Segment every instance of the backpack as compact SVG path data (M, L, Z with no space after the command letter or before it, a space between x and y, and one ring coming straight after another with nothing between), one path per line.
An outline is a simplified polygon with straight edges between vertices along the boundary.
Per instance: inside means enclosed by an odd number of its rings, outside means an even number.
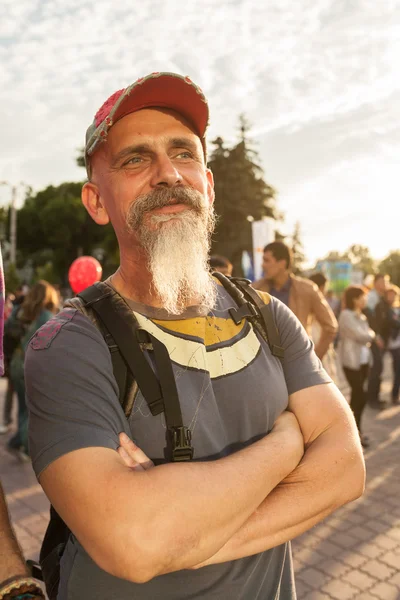
M124 299L108 283L98 282L88 288L66 303L65 307L74 307L87 316L100 330L110 351L114 374L119 390L119 401L127 418L131 412L138 388L143 395L153 416L164 412L166 423L166 443L163 462L178 462L192 460L194 453L190 429L184 426L172 365L167 349L159 340L141 328L134 314ZM283 360L283 352L270 304L265 304L247 279L229 278L215 271L212 275L220 281L239 307L229 309L230 315L237 325L245 318L249 320L267 342L273 355ZM50 520L43 542L40 554L40 566L29 560L33 576L44 581L49 600L56 600L60 578L60 561L71 532L51 505L50 510ZM152 350L156 364L158 377L154 372L144 356L143 349Z

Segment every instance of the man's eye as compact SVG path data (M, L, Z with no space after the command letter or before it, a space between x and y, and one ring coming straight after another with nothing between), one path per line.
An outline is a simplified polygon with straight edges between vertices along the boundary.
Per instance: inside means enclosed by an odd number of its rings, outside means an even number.
M180 152L177 156L177 158L184 158L184 159L188 158L192 158L193 156L193 154L189 151L182 151L184 152Z
M134 156L136 157L132 157L124 163L124 166L128 165L132 165L139 164L141 163L143 159L139 156Z

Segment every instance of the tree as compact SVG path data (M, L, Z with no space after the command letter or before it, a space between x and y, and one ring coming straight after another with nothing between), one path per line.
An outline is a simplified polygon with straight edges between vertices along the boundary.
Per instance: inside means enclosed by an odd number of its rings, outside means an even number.
M60 282L60 278L54 268L53 262L49 261L42 266L38 266L36 270L35 277L34 279L39 280L44 280L52 284L57 284Z
M21 285L21 281L17 273L16 267L14 263L9 263L5 269L4 278L5 281L6 293L15 293L20 286Z
M380 273L389 275L392 283L400 287L400 250L396 250L390 252L386 258L380 262L378 269Z
M331 251L328 254L323 260L334 262L350 262L356 271L361 271L364 277L368 274L376 272L375 262L371 255L368 247L357 244L352 244L345 252Z
M118 265L116 239L110 224L102 228L94 223L81 202L80 198L82 183L78 182L62 183L59 187L50 186L34 195L30 195L26 200L24 205L18 212L18 262L23 265L29 257L31 259L33 268L44 267L58 277L60 282L66 285L68 269L74 259L83 254L90 254L94 248L102 247L105 251L105 267L115 267L115 258Z
M347 261L348 259L347 255L345 253L341 253L335 250L330 252L321 260L326 261L333 261L331 262L340 261Z
M275 231L274 241L278 241L286 243L286 240L287 236L279 231L277 228Z
M0 207L0 241L2 241L7 237L7 233L9 228L9 209L4 207Z
M230 149L226 147L222 138L218 138L213 142L214 148L208 165L214 174L215 188L215 209L219 219L217 224L211 252L227 256L232 262L236 274L241 273L241 259L243 251L252 252L251 220L259 220L265 216L279 218L275 206L275 197L276 193L273 187L266 182L257 152L252 148L248 138L249 126L244 116L239 119L240 141Z
M295 224L294 230L292 238L292 257L293 261L292 264L292 270L295 275L300 274L302 270L302 266L305 261L304 247L301 238L300 222L299 224L298 220Z
M76 164L80 167L86 168L85 161L85 151L84 147L78 149L78 154L76 157Z
M364 277L368 274L375 272L375 260L371 257L369 248L365 246L357 244L353 244L346 252L345 255L352 264L355 270L362 272Z

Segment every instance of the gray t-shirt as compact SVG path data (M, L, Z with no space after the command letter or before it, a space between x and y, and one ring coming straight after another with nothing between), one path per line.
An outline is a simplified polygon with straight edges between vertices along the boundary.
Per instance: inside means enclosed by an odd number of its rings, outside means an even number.
M285 355L283 363L271 354L267 344L246 320L236 326L227 311L236 304L219 284L216 309L204 316L196 306L178 317L172 317L161 310L128 301L141 326L166 345L171 358L181 404L184 424L191 428L196 460L214 460L232 453L268 434L277 418L287 407L288 395L305 388L330 381L315 353L307 334L291 311L275 298L271 300ZM153 459L163 459L165 443L165 420L163 414L153 417L139 390L130 417L126 419L118 400L118 391L108 348L102 336L90 320L71 307L61 312L32 337L25 359L27 398L30 414L30 449L33 466L37 476L54 460L70 451L93 446L117 449L119 432L124 431ZM290 544L284 544L260 554L196 570L185 570L157 577L145 584L136 584L113 577L98 567L72 534L62 560L59 600L94 598L98 600L185 600L189 599L238 600L294 600L295 594ZM147 352L148 360L152 364L151 352ZM204 488L204 503L208 491Z

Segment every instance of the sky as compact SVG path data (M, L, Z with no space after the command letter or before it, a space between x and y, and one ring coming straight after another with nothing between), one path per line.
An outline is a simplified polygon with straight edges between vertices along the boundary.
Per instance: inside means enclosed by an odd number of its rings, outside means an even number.
M296 220L300 222L302 238L309 264L333 250L343 251L353 243L367 245L378 260L400 246L400 207L398 182L400 175L400 0L219 0L144 0L138 2L99 0L2 0L2 17L0 27L0 107L2 118L0 145L0 180L31 185L35 190L73 180L83 180L84 173L73 160L97 109L109 95L151 71L174 71L191 77L204 91L209 101L211 117L208 140L221 136L228 145L236 142L239 114L244 113L252 126L250 134L265 172L266 180L278 191L277 202L285 217L284 231L292 233ZM9 202L10 189L6 186L0 187L0 204ZM20 203L24 194L20 185Z

